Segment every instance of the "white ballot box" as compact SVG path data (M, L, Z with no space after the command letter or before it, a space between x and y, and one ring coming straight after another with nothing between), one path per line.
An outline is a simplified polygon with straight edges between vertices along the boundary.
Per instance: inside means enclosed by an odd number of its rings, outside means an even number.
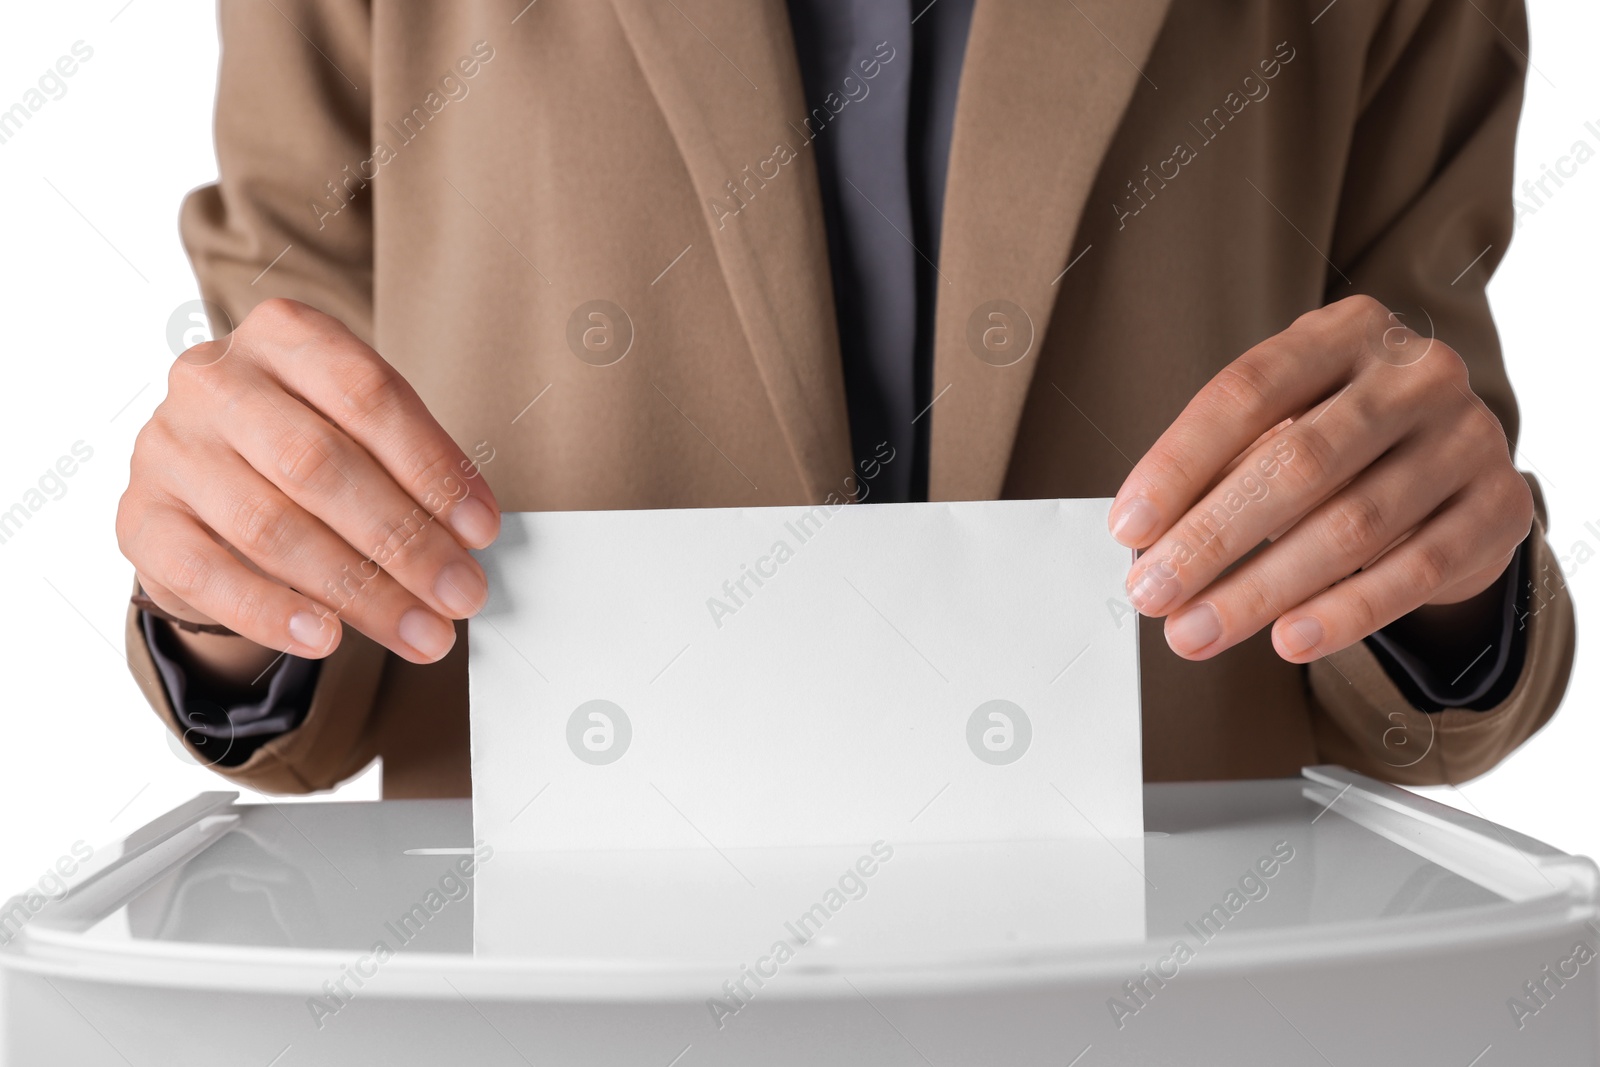
M27 895L8 904L0 935L0 1060L6 1067L123 1065L488 1064L688 1066L711 1064L1034 1065L1578 1065L1600 1060L1596 865L1500 827L1338 768L1315 767L1296 780L1146 785L1143 840L891 844L844 849L697 847L504 855L474 841L468 801L241 805L228 793L206 793L93 856L60 900Z

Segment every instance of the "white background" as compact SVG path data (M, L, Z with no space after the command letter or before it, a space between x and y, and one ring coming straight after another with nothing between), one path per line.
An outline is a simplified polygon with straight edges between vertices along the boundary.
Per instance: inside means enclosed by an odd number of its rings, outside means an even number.
M0 152L0 203L4 204L0 283L4 369L0 512L14 504L78 440L93 448L93 456L0 552L0 636L6 685L0 756L0 898L33 882L79 838L97 845L126 833L198 791L226 787L215 775L178 759L128 675L120 647L130 572L114 544L113 518L134 436L162 395L170 353L164 335L172 309L198 295L175 229L180 196L215 176L210 129L217 52L213 6L205 0L101 0L90 4L11 4L0 44L0 109L9 108L79 39L94 49L93 56ZM1552 542L1564 554L1580 539L1600 553L1600 480L1593 477L1597 360L1594 317L1600 294L1600 159L1592 160L1525 219L1490 289L1525 418L1519 463L1542 474L1553 517ZM1440 799L1575 852L1600 854L1594 786L1600 731L1594 712L1600 661L1582 640L1600 620L1600 559L1570 572L1580 616L1579 664L1563 710L1549 727L1495 771L1463 788L1429 791ZM1582 139L1600 151L1600 70L1592 51L1600 32L1600 7L1587 0L1531 0L1535 62L1518 148L1518 180L1537 178ZM339 791L340 798L374 799L378 777L370 772Z

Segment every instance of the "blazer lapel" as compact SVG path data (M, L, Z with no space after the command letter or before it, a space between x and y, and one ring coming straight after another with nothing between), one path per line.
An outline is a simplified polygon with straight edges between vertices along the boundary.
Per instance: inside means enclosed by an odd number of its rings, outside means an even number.
M673 135L708 219L712 241L752 354L811 501L841 491L852 466L846 406L824 224L813 155L800 124L807 113L785 0L613 0L620 22Z
M1091 185L1133 91L1157 91L1141 70L1164 19L1170 0L976 0L958 96L944 208L936 327L930 467L930 499L987 499L1001 494L1017 429L1043 337L1050 324L1061 273L1083 251L1073 241ZM1075 269L1093 269L1092 250Z

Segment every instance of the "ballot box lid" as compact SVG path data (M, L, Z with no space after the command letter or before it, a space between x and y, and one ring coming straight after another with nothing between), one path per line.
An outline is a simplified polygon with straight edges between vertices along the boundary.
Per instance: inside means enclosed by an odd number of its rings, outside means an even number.
M236 793L205 793L92 855L60 898L14 897L0 921L0 967L151 985L305 992L346 971L382 968L385 996L436 996L444 978L465 995L587 1000L692 997L751 970L785 969L786 979L772 996L805 996L843 977L883 987L925 988L1131 973L1180 944L1205 951L1207 967L1257 968L1284 959L1403 959L1447 944L1535 937L1596 916L1596 865L1505 828L1338 767L1308 767L1298 779L1146 785L1144 838L896 846L891 839L819 849L704 848L616 853L510 853L474 841L468 800L238 804Z

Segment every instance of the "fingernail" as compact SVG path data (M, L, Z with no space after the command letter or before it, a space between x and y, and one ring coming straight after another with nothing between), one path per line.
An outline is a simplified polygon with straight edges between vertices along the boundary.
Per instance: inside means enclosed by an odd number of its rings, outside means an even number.
M1222 624L1214 607L1208 603L1201 603L1170 619L1165 630L1170 648L1181 655L1192 655L1204 649L1219 639L1222 634Z
M1143 497L1135 497L1114 512L1111 528L1112 537L1127 547L1139 547L1155 529L1159 517L1155 506Z
M487 585L474 568L459 562L452 562L441 570L434 584L434 594L453 616L464 617L474 614L482 607L487 595Z
M455 640L455 630L452 624L429 611L413 608L404 613L397 626L399 637L430 662L439 660L451 649Z
M322 619L316 614L306 611L300 611L293 614L288 622L288 630L293 640L303 646L320 651L327 646L333 635L332 628L325 625Z
M1167 578L1159 572L1160 564L1152 564L1128 589L1129 598L1136 610L1147 615L1158 615L1175 599L1180 587L1175 578Z
M499 524L494 512L484 503L475 496L469 496L454 507L448 515L448 521L453 531L473 548L487 547L497 536Z
M1314 617L1307 616L1287 623L1279 629L1278 644L1281 652L1288 657L1298 657L1320 645L1325 639L1324 630L1319 620Z

